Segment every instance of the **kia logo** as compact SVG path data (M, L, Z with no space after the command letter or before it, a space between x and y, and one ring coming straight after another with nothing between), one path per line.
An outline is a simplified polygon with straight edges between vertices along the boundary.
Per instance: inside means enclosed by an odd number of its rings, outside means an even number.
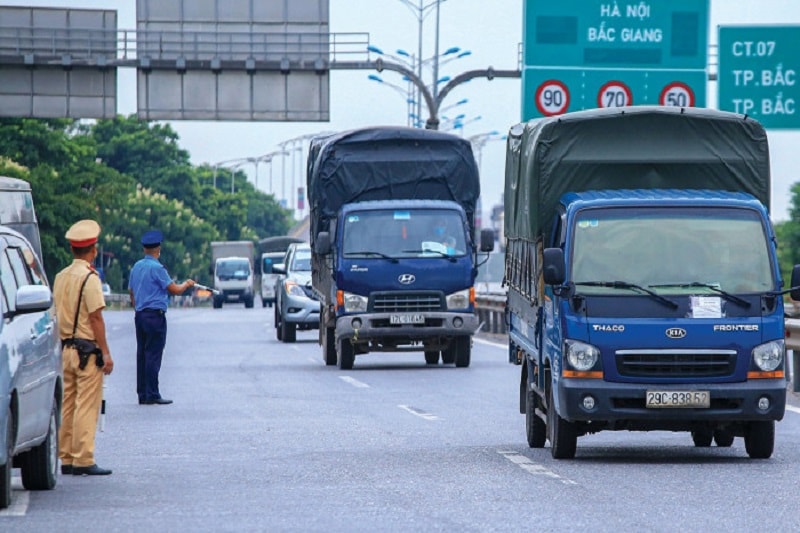
M682 328L668 328L665 333L667 337L672 339L676 339L685 338L687 331Z
M403 274L398 277L399 284L400 283L405 285L409 285L415 282L416 277L412 274Z

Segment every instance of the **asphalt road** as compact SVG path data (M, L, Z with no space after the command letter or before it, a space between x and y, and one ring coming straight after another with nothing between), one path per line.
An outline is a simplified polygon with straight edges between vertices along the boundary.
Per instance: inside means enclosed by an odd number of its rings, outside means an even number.
M800 409L794 406L777 426L776 451L770 460L749 460L741 438L730 448L694 448L689 434L610 432L580 438L575 460L553 461L548 448L532 450L525 443L524 416L518 413L518 367L508 364L503 338L477 338L470 368L426 367L422 354L379 354L356 358L355 369L345 372L324 365L316 331L298 332L298 343L284 345L275 339L271 310L233 305L220 309L170 309L168 343L161 375L162 394L176 402L168 406L138 406L135 390L135 338L131 311L106 312L116 372L106 380L107 415L96 445L97 463L115 472L106 478L60 476L55 491L25 492L16 478L12 507L0 514L0 531L160 531L530 531L791 531L800 525Z

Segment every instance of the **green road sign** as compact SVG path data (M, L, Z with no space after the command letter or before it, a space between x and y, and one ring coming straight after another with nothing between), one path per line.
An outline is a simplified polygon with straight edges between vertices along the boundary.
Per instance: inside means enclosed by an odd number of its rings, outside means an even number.
M524 0L522 120L545 115L596 107L651 104L705 106L709 0L653 0L636 2L632 0Z
M567 112L602 107L620 107L632 105L662 105L688 107L705 105L706 95L706 75L704 71L630 70L562 69L527 68L522 72L522 86L523 96L522 109L523 121L534 117L558 115Z
M800 69L800 26L731 26L719 28L718 108L723 110L746 114L758 120L767 128L800 128L800 111L797 106L800 101L800 87L797 74Z

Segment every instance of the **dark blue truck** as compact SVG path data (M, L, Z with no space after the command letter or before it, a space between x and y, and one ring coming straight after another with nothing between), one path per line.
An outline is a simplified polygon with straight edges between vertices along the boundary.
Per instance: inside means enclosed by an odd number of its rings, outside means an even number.
M469 142L448 133L400 127L370 127L312 139L307 170L312 254L312 286L321 303L319 340L326 364L352 369L355 357L374 352L424 352L426 364L444 363L467 368L471 358L471 337L479 327L474 305L474 287L479 251L490 252L494 244L491 230L482 230L479 243L475 243L474 210L480 191L478 171Z
M768 216L770 176L767 136L761 124L743 115L690 108L633 107L578 112L512 126L507 143L505 199L506 279L508 285L509 361L521 366L519 394L529 447L540 448L549 440L554 458L574 458L578 437L606 430L690 432L695 446L731 446L736 437L743 437L748 456L767 459L774 452L775 424L784 414L786 392L783 293L800 296L796 289L784 289L776 253L776 237ZM800 269L793 268L792 287L800 284Z

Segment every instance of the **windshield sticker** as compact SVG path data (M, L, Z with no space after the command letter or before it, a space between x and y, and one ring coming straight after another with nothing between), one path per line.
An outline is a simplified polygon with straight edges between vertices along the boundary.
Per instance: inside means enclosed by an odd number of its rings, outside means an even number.
M691 307L690 314L691 318L722 318L721 299L722 298L714 296L691 296Z
M597 227L599 226L599 222L596 218L591 220L582 220L578 221L578 227L581 228Z
M393 215L394 220L410 220L410 212L406 211L395 211Z
M349 215L347 219L348 224L349 223L358 222L359 220L359 216L357 215Z

